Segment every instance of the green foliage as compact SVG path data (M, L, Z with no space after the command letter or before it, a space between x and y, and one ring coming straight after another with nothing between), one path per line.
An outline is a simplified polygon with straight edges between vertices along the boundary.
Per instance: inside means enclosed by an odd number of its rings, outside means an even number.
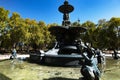
M85 43L87 42L91 43L93 47L103 49L116 49L120 47L119 44L120 46L120 37L119 37L120 35L118 35L118 26L120 26L120 18L114 18L114 17L109 20L111 21L107 21L104 19L98 21L98 25L96 26L93 22L89 21L87 21L81 25L83 26L81 27L86 27L88 30L87 31L82 38Z
M7 47L7 43L10 42L9 38L9 34L7 30L9 18L8 17L9 11L4 9L5 8L0 8L0 39L1 45L0 46L2 46ZM6 41L6 45L5 43Z
M76 27L80 27L82 25L80 23L76 21L77 22L74 22L70 25Z
M8 48L17 47L18 43L22 43L21 42L32 47L33 48L46 48L53 40L52 35L51 37L49 30L48 32L49 25L47 25L43 22L45 21L41 21L37 22L36 20L32 20L28 18L26 19L21 18L19 14L15 12L13 12L11 17L9 19L8 14L8 10L3 9L5 8L0 8L1 11L0 12L1 17L0 18L1 19L0 22L0 35L1 33L0 40L0 44L1 42L0 46L4 48ZM4 26L3 24L4 22ZM3 30L3 34L2 32Z
M18 43L24 43L25 45L36 49L37 48L45 49L46 48L50 45L55 41L55 37L51 35L49 31L48 30L49 27L54 26L59 26L59 25L55 23L46 25L47 24L43 21L41 21L37 22L36 20L32 20L28 18L25 19L21 18L21 17L18 13L14 12L13 11L12 16L8 17L9 13L9 11L4 9L5 8L0 8L0 47L8 49L12 48L14 46L18 46ZM118 49L116 48L120 47L120 35L118 34L120 31L118 28L119 25L120 27L120 18L116 18L114 17L107 21L104 19L99 20L97 26L96 25L96 24L90 21L87 21L82 24L81 24L78 22L74 22L70 25L73 26L77 27L75 26L85 27L87 30L88 31L80 35L82 39L85 43L87 42L91 43L93 47L103 49Z
M85 43L88 42L92 44L93 44L94 39L93 41L94 37L94 32L96 28L95 29L95 24L94 23L90 21L85 21L87 22L83 23L81 27L83 27L87 28L87 32L86 32L84 37L83 38L83 39Z
M0 21L6 21L8 18L9 11L4 9L5 8L0 8Z
M3 34L7 25L7 23L9 19L8 17L9 11L4 9L5 8L0 8L0 34Z

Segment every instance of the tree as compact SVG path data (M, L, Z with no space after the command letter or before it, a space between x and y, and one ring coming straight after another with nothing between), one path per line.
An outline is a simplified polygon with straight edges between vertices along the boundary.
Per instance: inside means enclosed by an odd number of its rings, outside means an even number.
M3 9L5 8L0 8L0 32L2 36L2 32L3 34L5 30L8 22L9 20L8 16L9 12L10 11Z
M108 47L114 51L114 59L118 59L117 52L116 51L120 46L120 41L119 43L120 38L118 32L119 34L118 30L119 32L118 26L120 26L120 18L116 18L114 17L110 19L108 28L109 32L107 33L111 34L107 37L110 39L109 42L109 46Z
M5 45L7 45L9 41L8 42L9 38L8 26L9 16L8 18L9 12L9 10L5 10L4 8L0 8L0 42L1 42L0 46L3 47L8 47Z
M39 26L38 24L35 20L31 20L29 21L28 19L29 23L28 26L29 24L29 29L30 37L29 44L35 49L40 47L40 45L44 43L44 37L42 27L39 27L42 25L44 24L42 24Z
M107 48L107 27L108 29L107 25L108 27L108 21L105 20L107 19L100 19L98 22L96 29L94 34L97 34L96 37L95 45L97 45L94 47L98 48L103 49ZM106 44L104 44L105 42Z
M118 26L120 26L120 18L116 18L114 17L110 19L109 23L109 27L108 28L110 34L111 32L111 35L109 36L111 40L109 41L111 41L110 44L111 47L109 48L116 49L119 47L120 47L119 39L120 40L118 33Z
M86 43L87 42L92 44L93 46L94 44L93 45L94 41L96 34L95 36L94 32L96 28L96 26L93 22L89 21L86 21L86 22L82 24L82 28L83 27L87 28L87 33L86 31L84 38L83 36L83 41Z
M80 27L82 25L78 22L80 21L75 21L77 22L74 22L70 25L76 27Z
M10 18L10 20L9 25L11 29L10 30L11 44L14 46L12 47L16 47L17 44L20 40L21 36L20 32L22 32L20 30L22 26L21 27L22 23L22 20L19 14L15 12L14 12Z

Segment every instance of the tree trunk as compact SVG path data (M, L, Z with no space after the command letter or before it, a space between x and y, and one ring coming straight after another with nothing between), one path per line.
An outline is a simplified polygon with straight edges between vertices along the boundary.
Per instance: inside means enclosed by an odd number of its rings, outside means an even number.
M113 56L114 59L118 59L118 53L115 49L114 51Z

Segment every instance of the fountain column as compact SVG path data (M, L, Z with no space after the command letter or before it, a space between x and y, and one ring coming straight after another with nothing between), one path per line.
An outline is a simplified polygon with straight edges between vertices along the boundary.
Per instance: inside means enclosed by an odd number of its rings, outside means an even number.
M65 0L64 4L60 6L58 10L62 13L63 13L63 17L62 26L70 26L71 24L71 22L69 20L69 13L71 13L74 9L74 7L73 6L69 4L67 0Z

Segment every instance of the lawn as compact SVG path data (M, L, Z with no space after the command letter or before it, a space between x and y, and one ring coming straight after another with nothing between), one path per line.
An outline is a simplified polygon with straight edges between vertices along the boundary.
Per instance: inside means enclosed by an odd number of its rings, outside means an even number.
M0 80L77 80L82 77L81 73L80 72L80 67L58 67L52 66L42 65L34 63L29 63L28 61L14 60L3 60L1 61L0 62ZM120 78L120 60L113 60L112 58L108 58L106 61L106 67L104 73L102 75L101 80L119 80Z

